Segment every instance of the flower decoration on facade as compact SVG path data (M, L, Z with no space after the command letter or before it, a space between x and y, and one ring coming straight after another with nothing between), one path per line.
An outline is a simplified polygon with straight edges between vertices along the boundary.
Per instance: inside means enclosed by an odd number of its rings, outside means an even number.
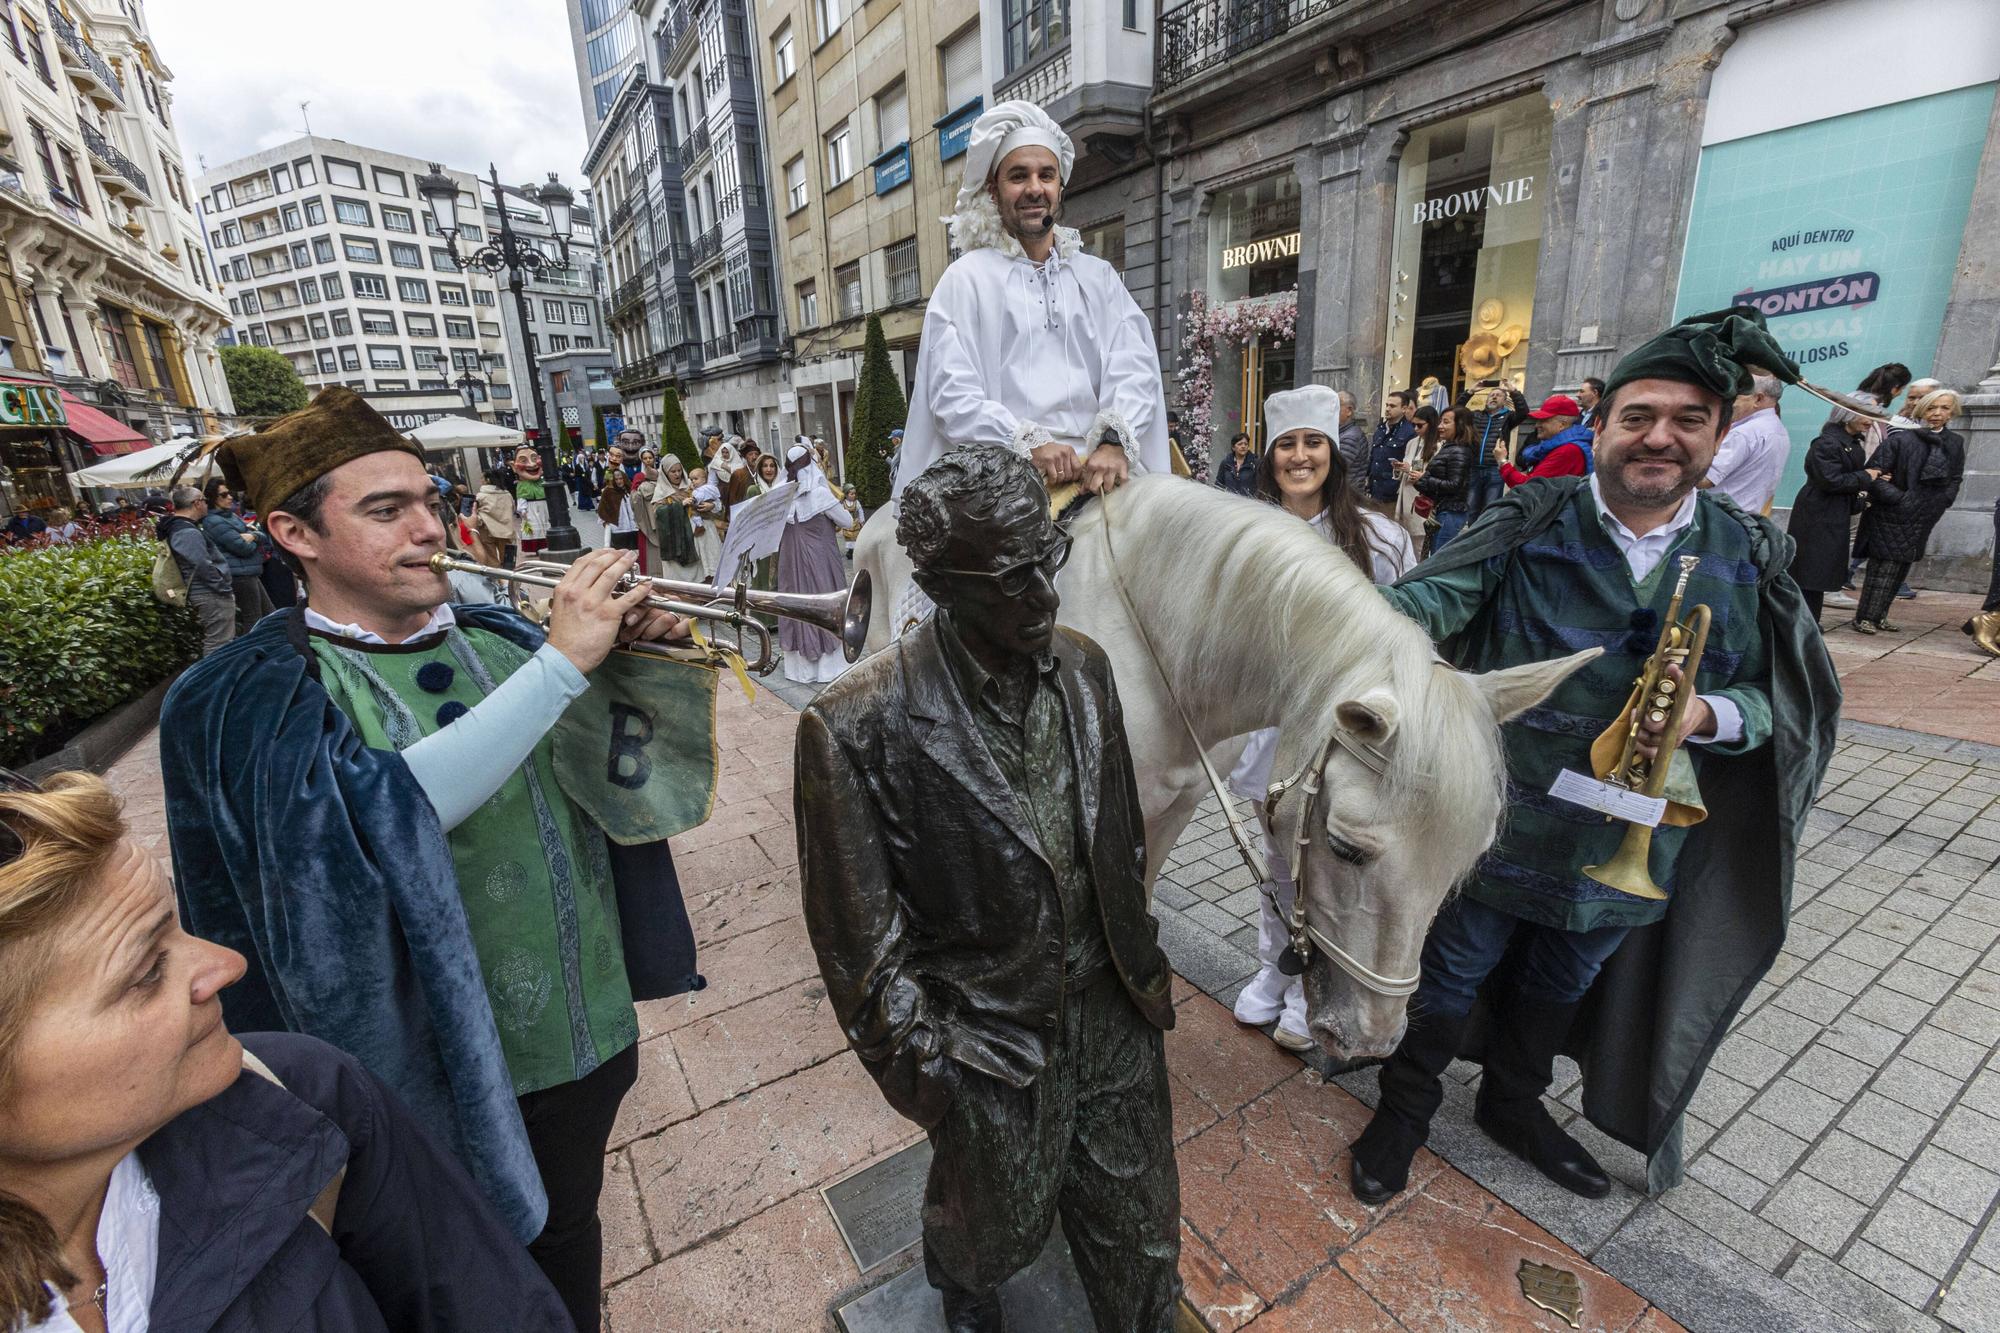
M1191 472L1197 480L1208 481L1214 402L1214 360L1218 346L1230 344L1246 349L1268 334L1280 343L1294 341L1298 314L1298 294L1296 287L1285 292L1214 304L1199 290L1190 296L1188 311L1182 317L1176 400L1183 424L1182 448Z

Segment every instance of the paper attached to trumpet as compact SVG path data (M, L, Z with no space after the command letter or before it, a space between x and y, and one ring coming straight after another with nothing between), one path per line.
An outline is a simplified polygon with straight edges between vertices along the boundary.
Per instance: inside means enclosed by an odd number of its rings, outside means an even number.
M1629 823L1657 828L1665 815L1668 803L1664 797L1651 797L1564 768L1548 792L1551 796Z

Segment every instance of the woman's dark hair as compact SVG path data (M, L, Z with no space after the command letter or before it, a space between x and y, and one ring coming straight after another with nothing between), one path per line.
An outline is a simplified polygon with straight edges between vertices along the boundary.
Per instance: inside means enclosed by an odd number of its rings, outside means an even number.
M1355 493L1347 482L1344 462L1333 437L1314 429L1310 433L1326 439L1329 458L1328 474L1320 489L1320 505L1327 513L1332 542L1365 574L1372 578L1372 536L1365 522ZM1274 440L1261 456L1256 491L1257 498L1282 506L1283 494L1277 482L1276 463L1279 442Z
M1250 442L1250 437L1247 432L1238 432L1231 437L1229 444L1232 453L1237 442Z
M487 469L485 476L486 483L506 489L514 478L510 466L503 464L495 464Z
M219 509L216 498L219 491L228 487L228 482L223 478L217 475L206 482L202 488L203 496L212 511Z
M1455 443L1469 445L1474 443L1469 413L1454 407L1448 407L1440 417L1439 427L1433 431L1434 442L1440 446ZM1441 424L1443 415L1451 415L1453 422L1453 429L1449 436L1444 434Z
M1437 441L1437 429L1440 416L1437 410L1428 405L1416 407L1413 415L1418 425L1418 433L1426 449L1435 445Z
M1858 391L1874 394L1885 405L1911 383L1913 378L1912 373L1906 365L1892 362L1881 365L1870 371L1858 386Z

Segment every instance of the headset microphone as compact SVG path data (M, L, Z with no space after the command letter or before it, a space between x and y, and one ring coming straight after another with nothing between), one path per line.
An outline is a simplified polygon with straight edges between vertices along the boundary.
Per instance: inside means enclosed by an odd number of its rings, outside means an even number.
M1053 213L1045 213L1040 229L1042 234L1046 235L1052 231L1056 225L1056 221Z

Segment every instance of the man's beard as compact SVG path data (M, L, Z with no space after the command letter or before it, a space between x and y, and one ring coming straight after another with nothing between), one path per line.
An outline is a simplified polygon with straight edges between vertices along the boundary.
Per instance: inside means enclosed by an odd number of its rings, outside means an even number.
M1600 462L1598 484L1609 499L1629 502L1640 507L1657 509L1677 504L1696 488L1702 476L1701 470L1691 468L1687 460L1661 455L1632 454L1616 457L1607 467ZM1671 483L1633 486L1625 482L1625 468L1636 461L1656 461L1670 463L1679 468L1679 475Z
M1016 205L1013 209L999 210L1002 229L1018 241L1024 241L1048 235L1053 231L1053 224L1060 216L1060 201L1048 203L1044 207L1043 217L1052 224L1045 228L1040 220L1030 224L1023 224L1020 215L1020 205Z

